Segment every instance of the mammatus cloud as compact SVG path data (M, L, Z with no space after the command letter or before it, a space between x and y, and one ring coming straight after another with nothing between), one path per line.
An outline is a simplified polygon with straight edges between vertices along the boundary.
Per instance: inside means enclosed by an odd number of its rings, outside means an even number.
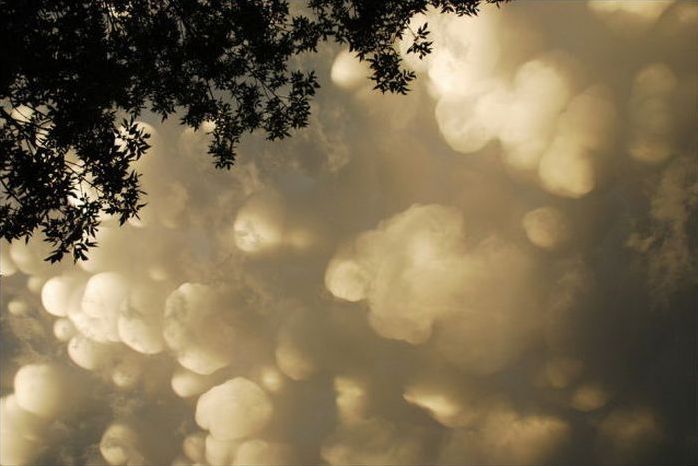
M649 282L653 289L655 298L666 303L672 293L684 286L692 286L696 280L697 255L695 245L690 238L690 232L695 230L696 215L695 211L698 204L698 168L693 157L679 157L672 161L663 171L651 199L648 227L639 232L632 233L627 240L627 246L646 255L647 259L647 271Z
M544 189L559 196L577 198L587 195L595 188L601 163L597 159L609 156L617 111L609 89L597 83L581 87L579 77L582 66L570 55L561 51L548 51L520 65L512 76L505 69L510 66L501 48L505 47L497 30L508 27L499 13L489 10L475 24L473 18L439 19L443 26L434 37L436 50L433 56L418 68L425 69L434 95L437 100L435 114L442 135L451 148L465 154L477 153L494 141L499 141L503 150L503 159L512 169L537 179Z
M140 218L122 227L106 217L88 262L48 265L42 241L1 243L0 464L220 465L277 464L695 464L695 340L697 163L695 137L696 56L698 7L690 2L595 1L583 2L518 2L485 10L475 19L429 14L413 19L414 27L428 21L435 52L423 61L404 55L419 77L408 97L372 94L366 67L345 51L323 48L314 64L326 84L314 104L312 126L279 145L253 137L241 148L237 167L229 172L214 170L206 156L207 135L144 115L154 148L138 162L149 201Z
M433 205L429 206L415 206L383 223L378 230L366 232L359 236L349 248L353 250L334 258L325 274L325 282L330 292L338 298L350 301L367 300L371 311L369 318L372 327L382 336L406 341L413 344L424 343L431 334L434 320L455 308L453 293L457 293L467 275L467 265L464 258L463 228L461 214L455 209Z
M99 451L106 462L111 465L138 464L143 463L146 459L140 451L142 447L139 440L140 433L131 426L127 424L118 422L112 424L107 428L102 437L99 446Z
M446 358L465 369L485 373L495 371L516 357L538 326L539 314L534 304L537 300L537 285L532 275L534 269L529 258L520 248L497 237L487 237L474 244L467 245L462 215L457 209L436 205L414 206L382 223L379 228L359 235L355 241L330 262L325 277L326 286L335 297L352 301L366 300L370 310L368 320L373 329L383 337L406 341L414 345L426 343L435 331L433 342Z
M560 210L553 207L546 206L534 209L526 213L522 220L522 225L528 238L533 245L546 250L553 250L558 248L570 240L570 228L566 219Z
M504 407L495 407L490 412L479 430L453 430L438 461L442 464L459 464L460 458L472 458L473 463L504 464L539 464L546 461L567 439L570 427L564 422L554 417L532 415L522 416Z
M673 0L652 2L646 2L639 0L631 0L627 1L617 0L588 0L588 8L602 20L612 30L621 34L634 35L646 32L658 19L666 10L672 6Z
M676 149L672 145L675 139L674 133L676 124L672 109L676 96L677 78L668 66L657 62L648 66L639 71L635 77L628 109L631 116L631 135L628 148L630 155L640 161L648 163L660 163L672 156Z
M212 436L219 440L234 440L255 434L264 428L271 418L273 411L271 401L263 390L253 382L243 378L235 378L212 388L200 396L197 402L195 419L197 423L201 428L209 430Z
M600 423L596 447L608 451L603 463L609 464L628 463L635 462L660 442L663 435L660 422L650 409L643 407L629 409L617 409L609 413Z

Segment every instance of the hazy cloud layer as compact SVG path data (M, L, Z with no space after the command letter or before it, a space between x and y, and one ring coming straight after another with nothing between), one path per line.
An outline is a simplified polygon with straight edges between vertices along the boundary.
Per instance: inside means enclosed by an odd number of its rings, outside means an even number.
M48 265L42 242L1 244L3 352L0 369L0 464L218 465L239 464L686 464L697 461L695 304L698 299L698 164L695 134L698 5L691 2L590 0L570 2L518 2L486 10L476 19L429 14L414 19L415 26L428 19L435 50L424 62L404 56L419 78L409 96L383 96L372 92L366 68L347 52L328 47L311 59L326 84L314 105L310 127L275 145L254 137L244 143L237 166L229 172L215 171L206 154L207 135L143 115L155 146L139 163L149 201L140 218L120 228L114 219L105 218L89 262Z

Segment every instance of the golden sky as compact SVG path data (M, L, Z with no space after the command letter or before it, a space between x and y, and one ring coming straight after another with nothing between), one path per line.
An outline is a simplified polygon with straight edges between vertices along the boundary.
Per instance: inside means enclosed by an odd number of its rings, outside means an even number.
M696 397L696 310L698 306L698 163L696 151L698 46L698 3L641 0L519 1L467 18L430 14L413 19L416 26L428 20L435 51L423 61L404 56L419 78L407 96L383 96L371 90L366 67L345 51L328 46L302 63L316 68L323 84L315 103L309 127L278 143L251 136L242 144L237 164L230 172L214 170L205 135L146 114L142 122L152 134L153 148L139 163L148 202L139 219L119 228L117 220L105 218L88 262L49 265L43 242L2 244L0 464L218 465L233 464L688 464L697 460Z

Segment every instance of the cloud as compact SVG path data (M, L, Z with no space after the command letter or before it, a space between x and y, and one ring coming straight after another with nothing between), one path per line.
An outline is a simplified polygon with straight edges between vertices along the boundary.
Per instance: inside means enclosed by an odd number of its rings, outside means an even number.
M334 60L331 68L330 75L332 82L339 87L346 90L354 90L363 85L369 85L370 70L366 62L361 62L350 52L345 50L339 53Z
M71 402L75 402L76 387L71 385L68 374L59 367L43 364L24 365L17 372L14 380L15 398L19 407L42 418L51 419L65 412L69 407Z
M45 310L52 315L62 317L68 315L71 307L80 305L80 297L79 295L82 291L81 286L82 284L77 277L65 276L57 276L51 278L45 282L41 290L41 300Z
M452 293L456 292L461 274L463 258L463 218L456 209L436 205L422 206L416 205L382 223L377 230L366 232L356 238L347 259L340 253L329 265L324 279L333 295L340 298L347 296L352 301L367 298L371 312L369 319L372 327L382 336L406 341L416 345L429 339L434 320L454 307Z
M648 2L640 0L588 0L588 8L602 20L606 23L608 27L617 32L628 35L636 35L646 32L672 4L673 0L657 2Z
M219 466L234 464L236 451L241 442L237 440L220 440L211 435L207 435L205 441L205 462L211 465Z
M524 346L535 326L528 301L536 299L527 288L532 267L525 254L516 247L494 237L487 238L474 246L467 246L463 216L457 209L436 205L416 205L380 224L377 229L362 233L350 245L339 251L329 264L324 281L334 296L351 301L366 300L370 311L368 318L373 329L382 337L406 341L416 345L428 342L436 325L435 345L444 355L458 365L477 371L491 372L497 370L512 359ZM506 264L505 273L493 264Z
M202 375L188 370L182 367L177 367L172 375L171 384L173 391L179 396L185 398L201 394L207 391L216 383L217 377L214 375Z
M54 336L61 342L66 342L70 340L76 334L76 330L74 325L69 319L65 318L59 318L54 322L53 329Z
M438 462L440 464L458 464L464 457L476 464L541 464L552 458L556 450L562 447L569 437L570 427L562 420L549 416L529 415L523 416L505 407L501 407L492 411L479 430L456 430L452 432L449 439L442 449Z
M272 443L257 439L244 441L237 449L235 457L235 464L246 465L277 465L294 464L293 457L293 451L288 445L277 443Z
M432 380L427 380L408 385L403 394L404 400L424 410L440 424L448 428L471 427L481 420L484 414L491 408L493 400L467 387L451 384L439 384Z
M605 155L610 147L613 128L616 117L616 112L607 89L601 86L594 86L575 96L560 116L557 123L556 132L549 146L542 155L538 169L538 174L544 188L554 194L566 197L579 198L591 192L597 185L598 158Z
M576 389L572 396L571 403L572 407L580 411L584 411L585 412L597 410L606 405L610 397L606 390L595 384L588 384L580 386Z
M32 463L42 452L45 448L44 440L45 436L45 420L36 415L24 410L19 406L15 394L0 398L0 440L2 444L0 451L0 462L4 465L22 465Z
M662 171L660 180L650 198L649 226L631 233L627 238L626 245L640 254L646 266L648 283L653 289L656 303L666 303L673 293L689 287L698 280L696 274L698 259L696 251L690 240L691 230L695 217L696 206L698 206L698 173L694 157L687 156L675 159Z
M372 418L353 424L342 426L326 440L322 447L321 453L323 460L332 465L353 464L420 464L422 460L422 447L418 432L403 428L398 431L398 427L385 420L377 418Z
M628 151L631 156L639 161L647 163L657 163L665 161L673 155L676 150L673 146L675 126L675 117L672 109L678 83L675 75L667 65L656 63L647 66L638 72L634 79L631 97L629 103L630 123L632 132L628 145Z
M273 406L270 399L260 387L248 379L238 377L212 388L198 398L196 409L196 422L202 428L209 430L215 439L224 441L241 439L259 433L271 419L273 412Z
M126 279L118 273L105 272L94 275L87 281L82 298L80 308L73 310L70 315L72 321L81 331L85 335L101 343L119 342L117 322L119 317L119 313L123 303L126 299L129 291Z
M526 213L522 220L522 225L529 240L536 246L546 250L554 250L569 240L570 232L570 228L563 214L557 209L553 207L548 206L535 209Z
M216 290L206 285L185 283L168 296L165 307L163 334L165 340L170 348L177 353L177 359L182 366L196 373L203 375L208 375L226 366L232 362L235 330L233 326L219 321L220 306L224 306Z
M654 452L663 435L661 426L653 412L645 407L620 408L613 411L601 421L598 432L597 445L604 452L600 457L603 464L612 464L636 462L643 457Z
M602 85L593 85L575 95L579 86L580 65L570 55L560 51L550 51L520 65L512 79L507 76L505 64L499 65L499 43L505 40L503 29L506 21L490 10L486 10L476 23L455 27L466 20L444 19L437 23L434 42L438 45L436 53L422 64L433 86L436 100L435 117L444 138L452 149L465 154L480 153L490 142L499 141L503 150L503 158L511 168L529 176L537 172L542 187L555 195L577 198L586 195L596 187L597 172L601 163L596 159L609 151L617 113L611 91ZM525 48L527 44L516 44L513 48Z
M197 433L192 433L186 436L182 442L182 449L188 460L194 463L203 463L207 460L205 459L206 445L206 434L203 432L195 432Z
M93 340L80 334L71 338L68 343L67 348L68 354L71 360L78 366L84 369L91 370L96 370L110 366L113 361L114 354L117 350L118 346L114 344L102 343Z
M314 67L324 85L313 104L311 125L278 145L253 134L241 144L235 169L218 172L205 155L211 122L197 132L144 113L144 125L153 135L154 148L138 162L148 203L141 218L119 227L115 219L105 217L88 262L48 265L44 243L0 242L1 295L0 464L386 464L693 463L695 423L685 403L694 393L693 369L696 274L695 234L696 191L695 125L695 5L684 2L513 2L469 19L430 13L413 18L412 29L428 21L435 52L424 60L405 54L406 64L420 75L408 96L380 96L370 90L366 67L340 48L328 46L292 65Z
M103 435L99 445L99 449L102 456L109 464L114 466L121 465L129 465L144 464L146 460L141 451L140 439L141 435L135 428L126 423L117 422L110 425L106 430Z

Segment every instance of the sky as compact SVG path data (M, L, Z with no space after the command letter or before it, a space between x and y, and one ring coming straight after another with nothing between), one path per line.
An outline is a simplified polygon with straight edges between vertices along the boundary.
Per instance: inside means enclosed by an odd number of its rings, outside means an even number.
M476 19L429 14L413 18L415 27L428 20L435 51L423 61L404 54L405 64L419 76L408 96L381 95L373 91L366 66L333 44L293 64L316 69L323 85L313 104L309 127L278 143L252 135L242 143L235 168L215 171L204 134L143 114L142 123L152 134L152 150L138 162L149 205L124 227L105 217L88 262L47 264L47 246L40 241L1 243L0 465L74 465L421 464L694 464L698 459L696 384L698 273L698 176L697 143L698 3L687 1L574 1L524 1L484 9Z

